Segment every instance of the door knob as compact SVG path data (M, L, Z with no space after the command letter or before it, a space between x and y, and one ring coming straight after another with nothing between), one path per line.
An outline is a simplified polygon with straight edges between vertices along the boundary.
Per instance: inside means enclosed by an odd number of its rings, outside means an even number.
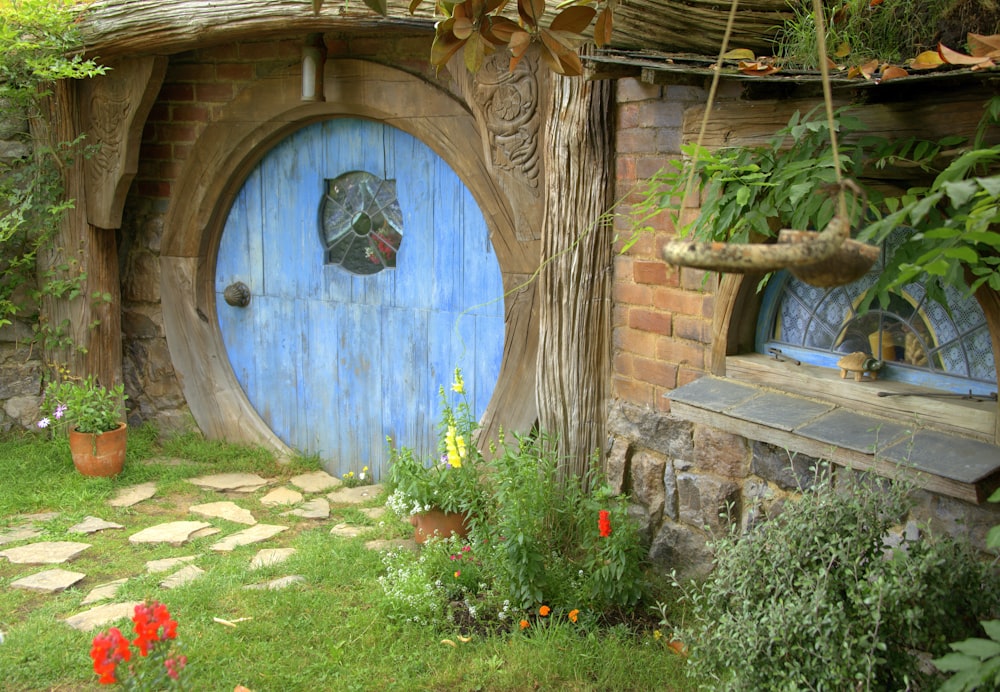
M249 305L251 298L251 292L248 286L240 280L231 284L224 289L223 296L226 303L234 307L245 307Z

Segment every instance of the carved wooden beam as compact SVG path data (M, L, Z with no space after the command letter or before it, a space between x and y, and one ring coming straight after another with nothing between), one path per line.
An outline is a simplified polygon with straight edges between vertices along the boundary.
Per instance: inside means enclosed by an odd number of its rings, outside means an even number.
M114 229L120 228L125 197L138 168L139 149L143 127L163 80L167 65L166 57L148 56L143 58L127 59L111 66L111 70L105 75L82 82L79 96L82 127L88 138L86 142L98 148L84 164L87 217L90 224L99 228Z

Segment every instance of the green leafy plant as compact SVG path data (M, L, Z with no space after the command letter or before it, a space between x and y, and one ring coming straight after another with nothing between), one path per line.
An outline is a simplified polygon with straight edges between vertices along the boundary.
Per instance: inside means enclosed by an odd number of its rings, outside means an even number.
M970 692L974 691L1000 688L1000 620L989 620L980 623L986 637L972 637L949 645L953 651L931 661L940 671L954 674L940 687L940 692ZM1000 524L991 528L987 536L987 547L995 551L1000 549ZM1000 502L1000 491L995 491L988 500L991 502Z
M992 613L997 606L997 576L967 547L952 539L937 540L932 536L898 536L895 547L888 539L911 506L906 487L863 477L848 483L825 476L799 499L787 502L780 513L741 537L734 532L714 543L716 568L703 584L677 584L687 605L687 626L681 629L681 639L690 646L689 671L707 682L706 689L912 689L922 677L915 651L939 654L954 635L967 631L977 616Z
M42 404L43 417L38 424L38 428L49 428L60 425L85 433L101 433L116 429L124 421L124 402L127 398L124 392L124 385L120 384L109 389L99 384L92 375L85 378L79 378L63 373L60 379L52 382L47 386Z
M465 396L464 381L460 370L456 370L451 390L462 397L453 408L443 386L439 391L442 408L442 419L439 425L439 458L426 461L419 459L410 447L391 447L390 458L389 486L393 491L388 505L401 517L428 511L433 508L475 516L482 503L483 486L481 481L483 458L473 442L476 424Z

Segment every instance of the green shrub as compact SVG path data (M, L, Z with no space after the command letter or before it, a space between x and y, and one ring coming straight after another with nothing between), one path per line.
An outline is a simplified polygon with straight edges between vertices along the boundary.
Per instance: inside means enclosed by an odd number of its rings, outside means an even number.
M930 536L900 540L898 547L889 547L886 541L910 507L905 487L853 477L848 489L833 488L833 480L823 480L799 499L787 503L781 514L742 536L730 535L714 544L717 566L702 584L680 585L689 608L688 625L681 634L691 649L689 672L714 690L841 689L911 689L922 678L915 652L942 653L948 641L974 630L976 618L992 611L997 605L996 578L968 547L953 540L936 540Z

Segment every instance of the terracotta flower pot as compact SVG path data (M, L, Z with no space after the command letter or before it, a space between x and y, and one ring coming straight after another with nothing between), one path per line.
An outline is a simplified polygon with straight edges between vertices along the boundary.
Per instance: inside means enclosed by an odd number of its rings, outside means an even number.
M417 514L411 515L410 522L414 527L414 538L417 543L422 544L431 536L436 535L443 537L449 537L453 533L461 537L467 536L469 530L466 521L466 517L464 513L445 512L437 508Z
M88 476L111 477L121 472L125 461L127 430L126 424L122 423L114 430L102 433L82 433L75 430L69 430L69 440L72 459L77 470L82 474Z

